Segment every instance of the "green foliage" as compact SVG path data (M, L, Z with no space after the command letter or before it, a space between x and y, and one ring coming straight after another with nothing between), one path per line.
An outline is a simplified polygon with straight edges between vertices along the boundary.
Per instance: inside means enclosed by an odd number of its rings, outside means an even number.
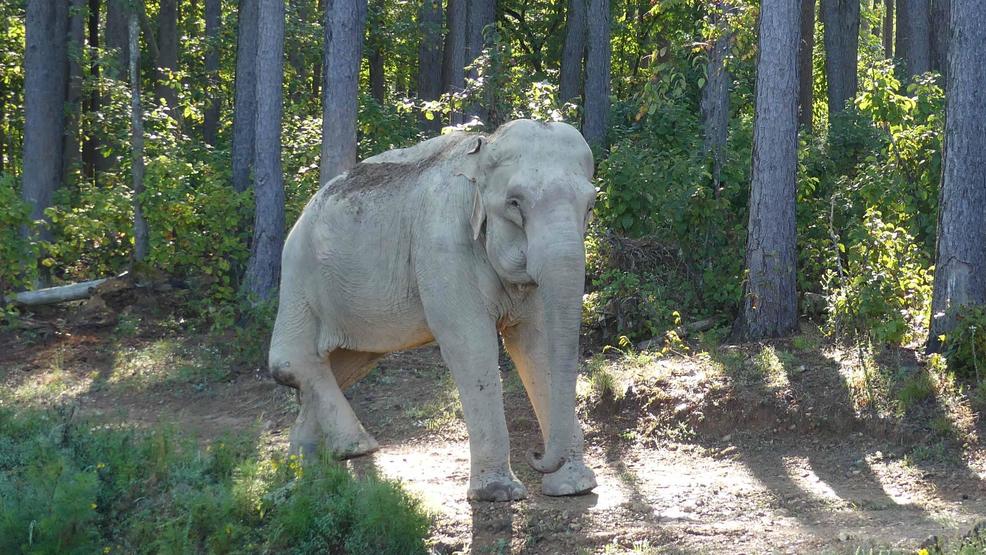
M951 332L944 337L945 353L949 369L953 371L960 376L968 378L975 378L978 384L986 375L986 308L979 306L967 306L960 309L956 316L955 326Z
M103 551L138 553L326 552L354 554L425 553L424 540L431 522L416 499L408 496L398 485L375 477L353 478L345 468L322 456L303 465L297 457L258 457L254 443L244 438L223 438L203 449L167 430L144 432L106 428L75 418L75 410L62 409L46 413L16 413L0 407L0 553L91 553Z
M0 321L14 312L13 306L4 304L3 295L19 287L29 285L33 277L33 266L29 266L25 273L23 262L36 259L37 249L33 241L23 237L22 230L32 227L29 206L21 200L16 187L16 181L13 175L0 173Z

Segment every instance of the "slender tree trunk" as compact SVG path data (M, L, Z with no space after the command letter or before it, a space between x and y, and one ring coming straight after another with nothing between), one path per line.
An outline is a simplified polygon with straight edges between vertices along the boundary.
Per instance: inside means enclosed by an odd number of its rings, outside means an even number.
M356 132L361 54L361 50L367 12L367 0L328 0L325 18L325 37L323 62L325 66L325 80L323 98L323 115L320 181L323 185L336 176L354 167L357 161L357 139Z
M319 57L314 63L312 67L312 82L311 86L313 98L320 98L321 87L325 79L321 57ZM318 0L316 4L316 14L320 14L324 13L324 0ZM324 38L324 17L317 17L323 27L322 34Z
M6 136L5 131L6 127L5 102L4 96L0 95L0 173L4 173L6 164L5 162L6 152Z
M810 133L813 129L813 107L814 101L813 60L814 48L815 12L816 4L815 0L801 0L801 8L799 54L799 127Z
M173 84L172 74L178 70L178 9L177 0L160 0L160 8L158 19L157 46L158 55L155 72L157 85L156 93L159 99L163 99L168 106L169 112L174 119L179 120L177 91Z
M444 92L459 95L465 90L465 59L467 0L448 0L447 9L447 32L444 46L442 72L442 87ZM461 106L456 106L453 100L449 122L452 125L462 124Z
M479 84L479 68L475 67L476 60L482 55L484 49L490 44L486 37L487 28L495 23L495 0L466 0L467 8L467 14L465 64L468 69L466 77ZM474 100L466 109L468 115L490 125L492 91L489 85L484 85L481 90L472 91L480 97ZM483 82L488 83L492 76L487 74ZM495 68L487 67L486 72L492 72Z
M383 51L384 47L383 26L383 13L384 9L383 0L370 0L368 14L369 25L367 30L369 78L371 96L376 100L379 105L383 105L385 94L385 61Z
M106 0L106 20L105 43L106 48L114 50L116 55L111 59L112 63L108 69L107 75L113 79L125 80L129 65L128 24L128 0Z
M947 77L948 44L950 39L949 32L949 22L950 0L931 0L931 32L930 43L931 69Z
M587 28L587 0L570 0L566 17L566 32L561 61L559 92L559 101L566 102L578 98L583 80L583 64L586 52Z
M751 197L746 259L747 273L742 310L734 327L734 335L740 340L756 340L787 335L797 330L795 188L797 161L797 107L799 23L799 5L789 0L763 0L761 4L757 74Z
M441 47L442 29L442 5L441 0L423 0L418 17L419 29L422 37L418 47L418 65L417 86L419 98L426 101L436 101L442 93L442 51ZM441 128L441 119L433 116L430 121L422 115L421 121L423 128L432 133L437 133Z
M986 208L986 161L983 157L986 147L986 97L982 90L986 77L986 22L983 18L981 2L974 0L951 0L950 26L952 33L948 56L946 116L937 246L929 351L939 351L942 346L938 338L951 332L955 324L957 312L962 306L986 304L986 225L982 216Z
M63 142L65 131L64 105L67 82L68 3L63 0L30 0L27 4L25 27L26 32L25 49L23 156L22 198L31 207L31 220L48 220L44 212L51 204L53 194L62 183ZM41 238L49 238L47 227L41 229ZM34 230L22 229L23 236L31 236Z
M66 95L66 116L62 163L62 183L69 183L71 174L78 166L81 154L80 147L80 129L79 125L82 106L82 59L84 44L84 36L87 0L71 0L69 11L69 18L67 51L68 77Z
M304 61L304 51L300 48L296 38L291 37L289 33L286 37L287 55L288 62L298 77L305 75L306 69ZM311 19L311 0L289 0L288 4L290 8L288 12L288 22L292 16L302 25L307 25Z
M896 49L897 58L901 60L901 65L904 77L908 79L931 70L930 29L930 0L897 0L897 26Z
M88 0L88 8L87 39L91 61L90 66L90 76L94 79L94 83L98 83L99 73L99 66L97 52L99 45L100 0ZM88 179L95 179L98 153L98 143L93 133L89 132L86 136L82 146L83 174ZM100 95L98 86L94 86L84 106L84 111L91 114L99 112L100 107Z
M136 10L132 10L129 16L129 53L128 58L130 65L129 70L131 89L131 117L132 131L131 135L133 203L134 215L134 261L139 262L144 261L149 251L149 236L147 224L142 209L141 197L144 191L144 161L143 154L144 144L142 114L140 91L139 59L140 55L138 37L138 17Z
M204 112L204 120L203 131L205 143L215 147L217 141L221 104L221 96L219 88L219 83L221 4L221 0L205 0L205 30L207 39L209 43L205 58L205 69L207 74L209 94Z
M257 115L256 119L255 184L255 209L254 232L245 283L246 291L260 301L270 299L277 287L280 274L280 263L285 227L283 180L281 158L281 136L283 80L284 26L284 0L259 0L259 15L256 81Z
M582 133L588 143L593 146L604 146L608 127L608 119L610 108L610 79L611 63L610 18L609 0L589 0L587 15L588 23L584 111Z
M885 14L884 14L882 38L885 58L890 59L894 58L894 32L895 10L896 0L884 0Z
M232 183L235 191L240 192L247 190L251 185L251 175L255 146L256 116L256 93L257 87L256 72L258 19L257 0L239 0L237 48L234 101L234 111L232 137Z
M728 136L729 109L729 85L732 78L726 66L726 60L728 56L733 33L728 20L729 13L725 0L718 0L712 8L711 24L717 29L717 35L708 49L708 58L706 66L706 82L702 90L701 107L705 134L704 149L711 155L712 163L713 190L718 198L721 188L721 175Z
M826 77L828 85L828 105L830 117L844 110L847 103L855 97L858 86L857 68L858 64L858 44L860 20L860 0L821 0L821 16L824 28L825 58Z

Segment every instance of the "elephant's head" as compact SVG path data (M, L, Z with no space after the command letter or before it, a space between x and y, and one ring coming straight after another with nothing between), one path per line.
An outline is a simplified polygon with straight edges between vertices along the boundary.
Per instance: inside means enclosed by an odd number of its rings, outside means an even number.
M535 323L544 330L549 342L550 380L551 388L548 438L544 456L539 459L529 454L528 463L542 473L554 472L562 466L573 434L575 394L579 352L578 345L585 271L584 235L597 192L592 184L593 158L587 143L576 129L566 124L517 120L503 126L487 139L479 139L468 158L476 190L471 221L474 239L484 243L489 262L504 282L515 284L536 284L544 308L543 321Z

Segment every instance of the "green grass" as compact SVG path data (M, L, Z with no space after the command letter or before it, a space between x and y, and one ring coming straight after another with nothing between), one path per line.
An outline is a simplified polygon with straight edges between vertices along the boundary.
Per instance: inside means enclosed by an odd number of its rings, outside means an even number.
M371 476L357 479L325 456L302 464L298 458L258 454L255 441L247 437L230 437L202 447L170 430L139 431L102 426L76 418L73 409L19 412L0 405L0 553L252 553L269 552L375 554L380 553L424 553L430 519L416 499L406 494L397 484Z

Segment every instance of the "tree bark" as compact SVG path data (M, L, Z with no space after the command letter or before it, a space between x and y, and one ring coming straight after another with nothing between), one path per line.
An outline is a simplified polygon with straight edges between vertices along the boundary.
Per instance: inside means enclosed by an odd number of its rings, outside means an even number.
M178 70L178 9L177 0L160 0L160 8L158 18L157 45L158 57L155 61L156 89L158 100L163 99L167 105L172 118L179 120L177 91L173 84L172 74Z
M799 6L789 0L763 0L761 4L757 74L752 176L746 260L747 271L742 310L734 326L735 338L749 341L788 335L797 330L795 188L797 163L797 107L799 23Z
M589 0L588 13L588 39L586 65L584 115L582 134L591 146L604 147L608 126L608 119L610 108L610 82L611 60L610 25L610 13L609 0Z
M894 16L896 0L884 0L885 14L884 14L882 38L885 58L890 59L894 57Z
M357 141L356 132L361 54L361 50L367 12L367 0L328 0L325 18L325 37L323 63L325 67L325 81L323 89L323 114L320 183L325 184L334 177L354 167L357 161Z
M205 0L205 32L209 44L205 57L205 68L208 80L207 85L209 91L204 112L203 134L205 142L214 147L217 142L221 103L221 96L219 88L220 40L221 10L221 0Z
M711 45L707 47L706 81L702 90L701 107L704 129L704 146L706 153L711 154L712 164L713 190L718 198L721 188L721 175L728 136L729 109L729 88L731 76L726 67L726 60L728 56L733 33L729 23L726 3L722 0L718 0L712 8L711 23L716 29L717 34Z
M236 71L235 75L234 108L232 139L232 184L235 191L243 192L251 186L251 172L255 148L256 114L256 93L257 89L256 70L258 22L258 0L239 0Z
M68 70L65 111L66 115L62 163L62 183L69 183L71 174L78 166L81 157L80 144L80 129L79 125L82 106L82 58L84 43L85 20L88 0L71 0L69 11L68 42L66 46Z
M268 300L276 290L280 275L280 263L285 224L283 180L281 158L281 136L283 80L284 26L284 0L259 0L258 49L256 59L256 96L257 102L255 168L255 208L254 231L245 282L246 291L260 301Z
M962 306L986 304L986 227L982 216L986 208L986 162L983 157L986 147L986 98L981 91L986 78L986 22L982 17L981 2L974 0L952 0L949 26L953 33L948 58L949 63L948 74L942 180L931 326L928 349L932 352L941 350L940 335L950 333L955 324L957 312Z
M561 61L559 92L559 100L563 103L575 99L580 95L583 78L583 63L586 55L587 25L587 0L570 0L566 17L566 31Z
M97 54L99 43L100 0L88 0L87 42L89 49L90 61L90 75L98 84L99 70L99 62ZM83 174L87 179L95 179L98 160L98 143L93 133L88 133L84 140L82 148ZM98 86L94 86L83 108L87 113L97 113L100 108L100 99Z
M129 48L128 59L130 64L129 71L131 90L131 124L132 176L134 220L134 261L139 262L144 261L149 251L149 237L147 224L142 209L141 197L144 191L144 164L143 151L144 145L142 111L140 95L140 76L139 72L140 56L138 37L138 14L133 9L129 15Z
M418 21L421 38L418 49L418 65L417 86L419 98L426 101L436 101L442 93L442 51L441 47L442 31L442 5L441 0L423 0L419 10ZM437 133L441 128L441 120L436 116L429 120L422 115L421 120L423 128L432 133Z
M447 9L447 32L444 45L442 69L442 91L454 95L460 95L465 90L465 74L464 69L465 61L466 25L467 9L466 0L448 0ZM450 125L457 125L462 123L461 107L454 106L454 99L449 120Z
M816 0L801 0L801 8L799 54L799 127L810 133L813 129L813 114L814 94L813 67L815 18Z
M111 58L112 62L108 68L107 75L113 79L125 80L129 65L128 24L128 0L106 0L106 18L105 45L107 49L115 50Z
M901 63L902 70L904 77L908 79L931 70L930 47L930 0L897 0L897 19L896 54Z
M369 80L371 96L382 106L384 102L385 92L385 61L383 51L383 13L384 9L383 0L372 0L369 5L368 18L370 24L368 28L368 54Z
M495 23L495 13L496 5L495 0L466 0L467 6L467 25L466 32L465 65L468 69L467 78L479 83L480 77L479 68L469 66L475 66L476 60L482 55L483 51L489 44L486 33L487 28ZM492 96L489 84L476 91L481 97L474 100L466 109L468 115L489 125ZM488 83L492 76L487 74L482 82ZM492 71L493 67L487 67L486 72Z
M824 28L825 60L826 77L828 85L828 105L830 117L844 110L847 102L855 97L858 86L858 44L860 20L860 0L821 0L821 16Z
M64 106L67 82L68 3L63 0L30 0L27 4L25 24L26 37L25 44L24 109L22 198L31 207L31 220L48 220L44 212L51 204L53 194L62 183L62 167L65 127ZM50 234L45 226L40 232L40 238L49 238ZM22 233L27 238L33 234L33 230L23 228Z
M931 32L930 43L931 69L947 77L949 34L949 22L950 0L931 0Z

